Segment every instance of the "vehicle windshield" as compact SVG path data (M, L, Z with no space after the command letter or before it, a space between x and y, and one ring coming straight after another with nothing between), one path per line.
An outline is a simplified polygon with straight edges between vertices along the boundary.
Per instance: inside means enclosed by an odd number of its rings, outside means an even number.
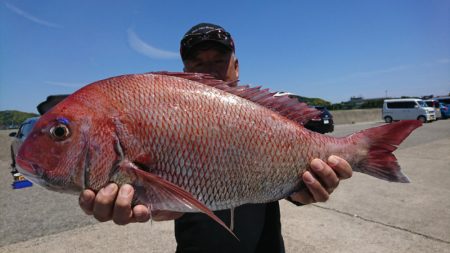
M36 120L34 120L23 124L20 129L19 132L19 138L25 137L30 133L34 126L36 122Z
M420 106L423 107L430 107L423 101L417 101Z

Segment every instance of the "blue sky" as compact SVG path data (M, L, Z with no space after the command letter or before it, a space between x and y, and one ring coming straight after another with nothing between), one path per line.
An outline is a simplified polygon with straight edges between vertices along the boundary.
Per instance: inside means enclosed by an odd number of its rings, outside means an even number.
M450 0L418 0L266 1L138 1L0 0L0 110L16 110L36 112L36 105L51 94L64 94L73 92L85 85L98 80L117 75L165 70L182 72L182 64L178 52L180 38L190 27L200 22L210 22L222 25L233 35L237 48L236 53L240 62L240 82L261 85L275 91L287 91L309 97L319 97L332 102L346 101L352 96L362 96L366 98L406 95L416 96L432 94L441 95L450 93Z

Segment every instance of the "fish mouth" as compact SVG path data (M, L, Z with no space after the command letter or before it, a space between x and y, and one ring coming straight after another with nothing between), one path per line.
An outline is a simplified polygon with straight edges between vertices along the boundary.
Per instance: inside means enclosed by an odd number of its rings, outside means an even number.
M49 187L50 186L43 178L44 173L44 169L37 164L28 161L24 159L17 155L16 160L17 170L26 178L34 183L45 187Z
M36 184L53 191L64 193L79 194L81 188L77 187L70 187L66 186L57 180L51 179L48 176L45 172L44 168L35 163L34 163L22 158L18 155L16 158L16 167L19 172L26 178Z

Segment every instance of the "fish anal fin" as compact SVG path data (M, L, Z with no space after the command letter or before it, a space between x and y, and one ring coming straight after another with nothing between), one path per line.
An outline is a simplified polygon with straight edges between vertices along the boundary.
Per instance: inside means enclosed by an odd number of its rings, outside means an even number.
M150 207L152 211L195 212L202 212L221 225L235 237L237 238L235 234L207 207L202 203L193 197L193 195L180 187L152 173L148 173L129 161L124 160L120 163L116 172L112 178L113 182L117 178L130 180L135 190L135 198L137 203L146 205Z

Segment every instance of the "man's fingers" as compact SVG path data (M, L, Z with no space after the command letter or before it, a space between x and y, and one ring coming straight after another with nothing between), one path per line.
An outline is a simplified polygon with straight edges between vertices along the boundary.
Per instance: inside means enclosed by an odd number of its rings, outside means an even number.
M321 183L322 184L321 188L325 188L328 194L332 193L334 189L338 186L339 182L339 178L331 167L320 159L315 159L311 162L310 166L312 171L317 179L319 184ZM312 194L314 195L313 191ZM320 191L319 194L321 194Z
M322 186L320 182L312 176L312 174L307 171L303 173L302 178L306 185L309 191L313 198L310 202L324 202L328 200L329 198L329 194L326 189ZM301 202L301 203L306 204L308 203L305 203Z
M96 193L89 189L87 189L80 193L79 200L79 204L82 210L88 215L92 215L93 213L94 203L96 195L94 194Z
M111 220L114 203L115 200L117 195L118 190L118 186L116 184L112 183L107 186L99 191L96 196L93 210L93 214L96 219L101 222L103 222Z
M119 225L125 225L131 222L133 216L131 204L133 199L134 191L133 187L127 184L120 186L119 192L115 201L113 213L112 218L115 223Z
M133 215L134 221L139 222L147 222L151 217L149 209L144 205L137 205L133 207Z
M328 200L330 195L339 184L340 179L346 179L352 177L352 169L348 162L339 157L333 155L328 158L327 163L319 159L312 160L310 164L311 170L306 172L301 175L303 181L307 187L307 190L302 190L298 192L294 193L290 196L291 200L304 204L308 204L316 202L324 202Z
M352 175L352 169L349 163L345 160L337 156L332 155L332 156L329 157L327 162L329 166L331 166L339 178L340 179L347 179L351 177Z
M293 201L303 205L311 204L311 203L315 202L313 197L310 193L309 190L301 190L303 191L295 192L289 196L292 201Z
M301 175L303 183L306 185L306 189L296 192L290 195L291 200L298 202L302 204L309 204L317 202L326 202L329 198L329 193L319 181L313 176L311 172L307 171Z

